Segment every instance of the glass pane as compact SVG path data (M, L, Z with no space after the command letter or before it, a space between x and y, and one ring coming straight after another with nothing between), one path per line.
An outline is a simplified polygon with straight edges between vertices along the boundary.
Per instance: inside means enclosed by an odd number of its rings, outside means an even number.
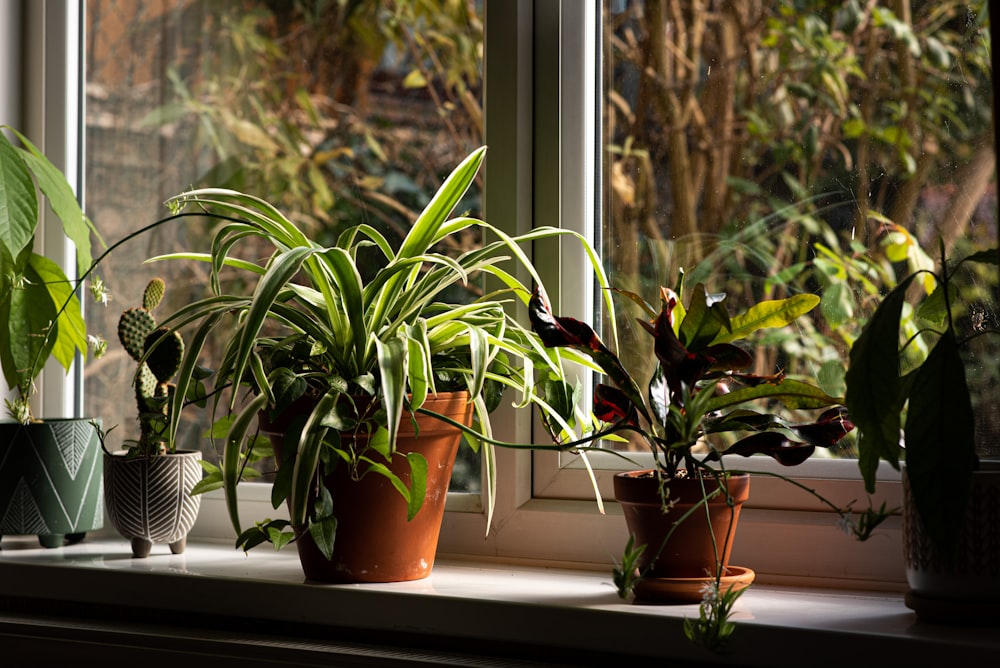
M111 243L167 214L163 200L193 186L217 186L240 190L269 199L320 243L363 221L397 242L446 174L482 142L481 81L482 26L476 3L399 1L342 3L89 0L86 4L86 208L107 241ZM184 250L204 250L210 232L180 223L167 225L127 243L102 266L100 274L114 296L111 306L88 313L91 331L103 332L110 345L107 357L86 366L87 413L105 416L113 447L135 437L136 412L130 380L136 368L114 335L121 310L141 304L142 290L150 278L161 275L167 282L165 302L156 313L167 313L206 294L207 268L195 262L142 263L148 257ZM209 424L208 412L192 407L184 413L181 442L204 450L208 459L217 458L210 441L202 437ZM461 448L463 458L456 466L454 490L477 491L480 465L469 448ZM472 235L460 242L472 248L480 241ZM216 361L210 354L202 363L210 368Z
M753 303L803 292L819 294L822 302L792 330L763 332L749 344L767 347L754 372L812 379L833 396L842 396L847 350L882 295L916 266L937 260L939 237L952 258L997 245L997 214L989 24L986 2L831 2L816 0L698 3L669 0L604 0L604 160L602 252L614 286L637 293L659 310L658 286L674 287L683 269L687 288L703 282L709 292L725 292L729 313L741 312ZM980 337L969 359L968 373L980 406L978 427L983 434L1000 434L1000 416L996 403L1000 359L995 337ZM622 357L639 379L650 379L654 362L649 334L635 323L640 312L626 299L619 302ZM986 323L996 327L996 270L963 279L963 289L974 291L974 310L961 315L966 333ZM852 455L850 446L835 454Z

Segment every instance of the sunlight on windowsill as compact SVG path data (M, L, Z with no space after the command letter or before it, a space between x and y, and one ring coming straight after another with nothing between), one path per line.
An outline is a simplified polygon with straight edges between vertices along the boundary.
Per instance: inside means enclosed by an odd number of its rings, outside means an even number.
M0 548L0 615L22 612L27 601L93 606L97 609L136 609L135 618L140 620L144 606L175 615L180 624L187 613L233 620L266 620L293 626L307 620L310 625L370 632L401 629L428 638L503 643L585 653L711 659L710 654L686 641L681 633L682 619L698 615L698 605L644 605L619 600L608 573L439 558L429 579L403 583L352 585L304 584L295 550L257 550L245 555L223 543L191 542L183 554L173 556L166 545L155 545L150 558L133 559L127 541L103 532L76 545L44 550L32 537L5 537ZM952 662L1000 650L1000 639L994 630L935 626L920 622L904 604L902 594L754 585L738 600L732 619L739 625L730 645L738 659L756 665L795 665L821 648L825 659L849 661L869 651L912 656L925 662L935 655ZM643 638L676 639L662 643L641 645Z

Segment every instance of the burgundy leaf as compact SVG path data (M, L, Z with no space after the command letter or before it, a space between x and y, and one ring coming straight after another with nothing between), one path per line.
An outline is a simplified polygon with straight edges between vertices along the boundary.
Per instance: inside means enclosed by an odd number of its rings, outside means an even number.
M802 463L812 455L815 449L813 445L807 443L792 441L779 432L761 432L742 439L727 449L722 454L736 454L748 457L755 454L767 454L783 465L788 466L794 466Z
M829 448L835 445L848 433L854 428L854 424L850 420L846 409L840 405L823 412L815 423L800 425L794 425L793 429L809 443L816 446Z
M604 384L596 384L594 398L594 414L599 420L610 423L625 421L637 425L637 418L634 405L628 398L626 394L617 388Z
M701 379L714 361L711 357L698 353L690 353L677 337L671 324L671 308L665 306L653 324L640 321L644 328L654 336L654 351L663 371L663 375L672 396L677 400L681 395L682 383L692 388Z
M704 349L703 353L713 359L710 371L725 371L745 369L750 367L753 363L753 358L748 352L736 345L729 343L724 343L711 346Z
M749 387L756 387L760 385L767 384L780 385L785 378L784 372L780 371L778 373L766 375L750 374L734 374L730 377L738 381L743 385Z
M588 355L626 396L636 411L642 414L644 418L649 419L642 398L641 392L616 355L606 347L591 327L574 319L555 316L544 294L540 289L536 289L529 301L529 317L532 327L546 347L569 347L579 350Z
M546 347L561 347L565 346L585 348L593 351L606 350L604 345L591 327L585 323L572 318L555 316L551 311L548 303L537 289L529 301L529 319L533 329L539 336Z

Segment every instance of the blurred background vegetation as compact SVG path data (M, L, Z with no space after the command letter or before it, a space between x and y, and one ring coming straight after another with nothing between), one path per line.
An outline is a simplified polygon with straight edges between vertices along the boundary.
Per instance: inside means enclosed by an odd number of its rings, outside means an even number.
M712 292L726 292L731 313L761 300L803 291L821 294L821 308L794 333L764 333L758 341L764 374L779 369L820 379L828 393L842 395L847 351L880 297L904 274L937 261L939 239L953 259L997 244L996 166L988 2L900 0L807 0L724 2L609 0L605 4L604 204L603 255L618 285L655 300L657 285L673 286L683 268L688 286L702 280ZM968 371L981 404L979 428L997 450L1000 419L997 403L999 348L982 336L970 356ZM962 279L973 307L963 315L965 332L996 326L997 276L994 270ZM647 337L625 313L618 325L626 332L623 348L631 366L648 365L648 345L631 345ZM926 326L911 313L910 336ZM933 338L910 347L919 354Z

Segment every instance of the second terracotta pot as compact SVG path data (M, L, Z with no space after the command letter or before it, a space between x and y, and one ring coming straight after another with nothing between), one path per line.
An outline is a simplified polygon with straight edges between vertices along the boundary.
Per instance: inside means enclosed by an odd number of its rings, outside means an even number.
M402 417L397 442L397 454L389 468L409 486L410 475L405 453L418 452L428 460L428 471L424 503L413 519L407 521L407 503L385 476L371 473L357 481L351 480L346 466L339 466L323 480L331 494L337 526L332 560L327 561L305 530L296 529L298 552L306 579L311 581L348 583L409 581L429 577L433 566L453 466L462 435L459 429L433 417L419 414L415 430L407 414ZM466 425L471 425L472 407L465 392L429 396L423 407ZM267 431L277 454L281 451L284 433Z
M669 512L665 513L659 492L659 481L652 469L617 473L614 479L615 497L622 506L630 534L634 536L635 544L647 546L638 565L641 571L653 562L649 575L658 578L704 578L715 573L717 559L727 566L741 507L749 496L749 474L729 475L724 482L735 504L731 507L726 503L726 493L716 495L708 504L708 522L704 507L698 508L667 537L674 524L703 498L702 483L696 479L683 478L667 481L668 496L674 503ZM706 493L718 489L718 483L709 477L704 482Z

